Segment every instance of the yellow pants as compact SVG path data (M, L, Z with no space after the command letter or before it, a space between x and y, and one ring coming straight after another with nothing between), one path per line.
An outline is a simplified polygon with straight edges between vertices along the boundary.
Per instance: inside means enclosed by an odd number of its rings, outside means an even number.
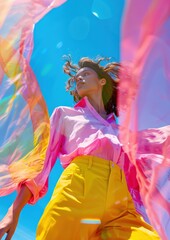
M118 240L147 240L160 239L157 234L150 225L146 223L140 215L136 211L131 197L127 188L125 177L122 171L117 165L103 159L91 156L81 156L74 159L74 160L63 172L56 186L51 199L46 208L38 226L36 240Z

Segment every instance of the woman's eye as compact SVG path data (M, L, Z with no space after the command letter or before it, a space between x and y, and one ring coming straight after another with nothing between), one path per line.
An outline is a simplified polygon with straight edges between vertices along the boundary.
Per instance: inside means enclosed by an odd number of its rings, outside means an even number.
M82 75L85 76L89 75L88 72L86 72Z

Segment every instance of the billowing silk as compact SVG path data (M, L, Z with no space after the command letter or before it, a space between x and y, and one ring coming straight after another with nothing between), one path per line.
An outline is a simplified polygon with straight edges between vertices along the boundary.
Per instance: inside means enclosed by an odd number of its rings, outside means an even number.
M140 190L150 221L159 233L162 239L166 240L170 235L170 128L170 25L170 0L127 0L122 29L121 60L127 66L123 69L120 83L119 94L120 124L120 134L124 149L128 155L130 160L136 167ZM51 9L63 3L65 0L0 0L0 195L5 195L16 189L19 183L23 182L27 179L35 178L42 169L44 164L46 150L49 140L49 118L46 105L43 98L34 74L29 66L29 62L33 46L33 30L34 24L46 14ZM132 173L131 180L134 178Z
M49 136L49 118L47 108L34 75L29 65L29 62L33 47L33 32L34 24L41 18L51 9L63 3L65 0L6 0L4 1L0 0L0 195L4 195L14 190L18 184L28 178L34 178L41 170L44 162L46 149L48 144Z
M130 159L136 167L137 171L137 177L139 182L141 195L148 215L151 222L158 232L163 240L170 239L170 0L128 0L124 15L122 30L121 55L121 60L126 66L122 71L119 95L119 107L121 111L121 115L120 120L121 124L120 131L121 141Z

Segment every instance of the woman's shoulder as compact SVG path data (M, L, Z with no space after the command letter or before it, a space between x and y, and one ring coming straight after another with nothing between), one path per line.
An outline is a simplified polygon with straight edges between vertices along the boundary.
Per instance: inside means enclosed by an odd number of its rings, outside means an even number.
M73 107L65 106L58 106L53 110L53 114L61 115L66 116L70 115L75 114L78 110Z

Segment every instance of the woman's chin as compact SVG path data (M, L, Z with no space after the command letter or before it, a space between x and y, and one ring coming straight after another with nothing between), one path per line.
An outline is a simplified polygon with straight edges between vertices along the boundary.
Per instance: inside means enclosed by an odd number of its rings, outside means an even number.
M87 96L87 92L85 91L77 91L78 95L82 98L86 96Z

